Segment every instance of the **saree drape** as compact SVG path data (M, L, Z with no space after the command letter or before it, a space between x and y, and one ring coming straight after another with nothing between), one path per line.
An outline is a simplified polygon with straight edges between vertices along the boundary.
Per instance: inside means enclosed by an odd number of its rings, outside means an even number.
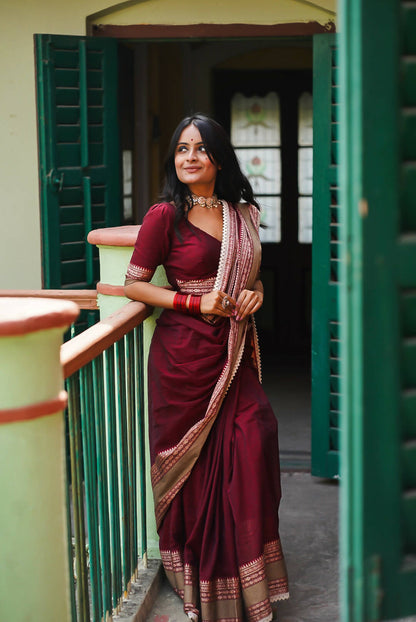
M149 355L149 418L153 489L161 555L168 579L184 601L184 608L188 615L206 620L248 620L258 622L272 619L271 603L288 597L288 585L278 528L278 513L281 494L276 419L260 384L260 365L256 332L252 318L238 322L233 318L190 316L166 309L158 320ZM246 205L234 206L223 201L223 234L221 242L186 221L174 226L174 208L169 204L160 204L151 208L142 225L126 278L150 280L156 265L164 264L171 287L180 292L202 294L218 288L236 299L243 289L252 289L259 272L261 248L258 236L259 214L256 208Z

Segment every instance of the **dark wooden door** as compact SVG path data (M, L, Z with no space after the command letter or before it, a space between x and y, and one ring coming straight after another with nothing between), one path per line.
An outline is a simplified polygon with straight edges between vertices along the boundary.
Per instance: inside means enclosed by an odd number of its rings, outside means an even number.
M216 119L230 131L231 120L230 115L232 97L236 93L241 93L247 97L257 96L262 97L271 92L276 92L280 101L281 163L281 241L277 243L263 243L262 275L267 291L264 307L257 315L263 356L276 363L290 359L308 364L310 355L311 313L311 244L299 243L298 238L298 101L303 92L312 92L312 70L283 71L279 70L255 71L216 70L213 77L214 107Z
M290 357L304 361L309 361L311 327L310 321L311 271L311 245L298 243L298 103L301 93L312 91L312 72L308 70L294 71L240 71L218 70L214 74L215 116L229 131L231 122L230 114L232 97L236 93L241 93L247 97L256 96L262 97L271 92L276 92L280 100L281 162L281 241L277 243L267 242L263 243L262 275L267 287L267 294L264 307L257 315L263 356L271 359L275 363ZM272 315L273 321L267 321Z

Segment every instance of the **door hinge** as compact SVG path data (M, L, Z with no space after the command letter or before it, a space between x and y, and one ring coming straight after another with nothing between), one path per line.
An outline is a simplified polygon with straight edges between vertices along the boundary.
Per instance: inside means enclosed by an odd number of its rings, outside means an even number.
M59 173L56 169L51 169L47 175L47 182L50 187L54 190L58 192L59 192L63 189L64 174L63 172Z
M381 585L381 556L376 555L367 559L366 565L367 569L366 574L366 603L367 615L366 619L369 622L378 622L381 618L381 608L383 597L383 593Z

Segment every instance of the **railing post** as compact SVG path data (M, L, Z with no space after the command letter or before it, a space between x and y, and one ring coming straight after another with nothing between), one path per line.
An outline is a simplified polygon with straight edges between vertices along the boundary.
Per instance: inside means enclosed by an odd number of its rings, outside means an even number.
M64 331L78 315L78 306L72 302L44 299L3 298L0 302L0 543L2 569L0 576L0 619L21 622L35 618L47 622L70 622L71 614L67 519L67 504L65 482L65 429L63 413L66 403L60 359L60 349Z
M124 295L123 287L125 276L139 229L138 225L126 226L92 230L88 236L88 242L97 246L99 250L100 268L100 281L97 285L98 302L101 320L126 304L129 300ZM146 452L146 506L152 510L147 513L147 553L150 558L160 558L155 518L153 508L153 498L150 477L150 456L148 440L148 410L147 387L147 363L150 344L160 310L155 309L153 314L143 322L143 356L144 378L144 391ZM163 268L159 266L151 282L159 285L167 285L166 275Z

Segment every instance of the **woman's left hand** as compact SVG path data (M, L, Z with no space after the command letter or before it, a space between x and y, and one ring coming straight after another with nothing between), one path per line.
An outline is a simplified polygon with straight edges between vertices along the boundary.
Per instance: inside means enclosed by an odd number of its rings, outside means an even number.
M237 300L235 311L235 318L237 322L243 319L247 316L254 313L262 306L263 302L263 293L257 289L253 291L244 289L240 294Z

